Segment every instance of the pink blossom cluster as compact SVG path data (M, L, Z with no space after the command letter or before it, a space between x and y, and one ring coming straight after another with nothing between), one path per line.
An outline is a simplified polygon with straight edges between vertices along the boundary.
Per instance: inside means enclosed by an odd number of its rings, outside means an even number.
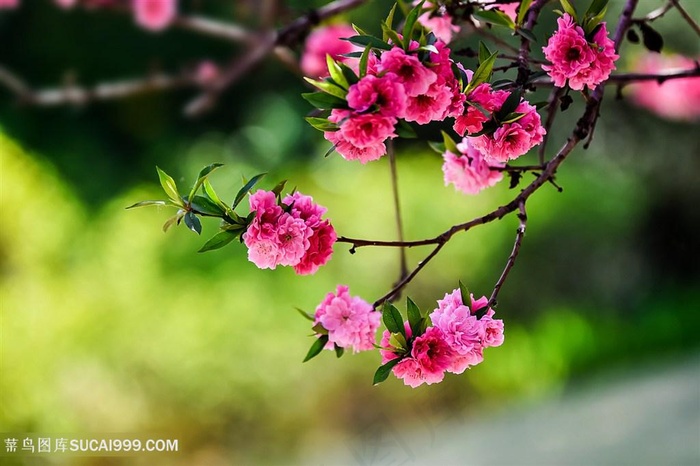
M177 0L132 0L132 6L136 23L140 26L151 31L160 31L168 27L177 15Z
M329 55L338 62L345 62L349 64L352 62L357 62L357 59L349 59L343 55L357 51L361 51L360 48L343 39L356 35L355 30L348 24L340 23L321 27L316 29L310 33L305 42L304 51L301 58L300 65L302 72L307 76L315 78L323 78L329 75L326 58Z
M505 163L526 153L533 147L541 143L546 133L536 108L521 98L520 102L513 112L516 116L514 121L503 123L498 122L498 127L492 132L476 136L469 135L481 132L487 122L495 122L494 115L499 112L511 93L501 90L494 90L489 83L481 83L466 96L465 112L456 118L453 128L460 136L467 136L472 147L481 153L484 159L490 163Z
M19 5L19 0L0 0L0 10L3 9L13 9L18 7Z
M335 293L329 293L316 309L314 317L314 325L320 324L328 333L328 340L327 349L332 349L336 346L343 348L352 348L354 352L370 350L374 348L376 330L379 326L381 318L380 313L375 311L371 305L358 297L350 296L348 286L339 285Z
M482 297L477 300L470 294L470 306L463 304L460 290L456 289L437 302L438 308L433 311L430 316L432 323L422 335L413 337L409 324L405 324L406 333L410 346L410 352L404 356L390 349L381 349L382 365L398 358L404 358L391 369L395 376L403 380L405 384L414 388L424 383L429 384L441 382L446 372L460 374L470 367L478 364L483 361L483 350L488 347L500 346L504 341L502 320L493 319L494 311L490 307L479 320L476 314L488 305L488 298ZM390 348L390 332L384 331L381 343L382 348Z
M437 38L446 43L450 42L455 34L460 31L460 26L453 24L453 17L446 11L445 7L438 4L427 1L422 5L427 11L420 15L417 20L421 25L433 33ZM418 5L421 1L417 0L413 3L414 6Z
M503 179L503 172L493 167L504 167L502 163L494 162L490 165L480 151L474 148L470 142L469 138L464 138L462 142L456 146L460 153L460 155L447 151L443 154L444 163L442 168L444 175L445 185L453 184L457 190L461 191L467 194L478 194L481 190L494 185Z
M582 90L586 86L591 90L609 77L611 71L615 69L615 62L620 56L616 54L613 41L608 37L605 22L601 23L591 42L587 40L584 31L569 14L565 14L557 20L558 28L543 49L546 58L553 65L542 65L543 70L547 71L557 87L564 87L567 83L572 90Z
M245 244L248 248L248 259L260 268L275 269L277 265L292 266L297 274L303 275L315 273L319 267L329 261L333 252L332 247L338 237L330 222L322 219L327 209L314 203L312 198L297 192L284 198L280 206L274 192L260 190L250 196L249 202L251 211L255 216L242 237Z
M700 77L688 77L668 80L660 84L656 80L640 81L629 86L630 97L634 103L651 111L662 117L675 120L688 121L700 121ZM694 69L696 65L693 59L680 55L663 55L655 53L647 53L638 60L634 67L635 71L649 74L670 73Z
M368 67L368 73L357 82L349 87L346 99L349 109L333 109L328 119L340 128L336 131L326 131L323 136L335 145L336 151L347 160L359 160L362 164L378 159L386 154L386 141L397 136L395 126L400 119L421 124L442 120L450 116L456 116L461 113L465 97L453 73L449 48L439 39L434 45L436 51L426 53L425 61L419 60L418 45L415 41L407 51L397 45L384 52L379 59L373 60Z

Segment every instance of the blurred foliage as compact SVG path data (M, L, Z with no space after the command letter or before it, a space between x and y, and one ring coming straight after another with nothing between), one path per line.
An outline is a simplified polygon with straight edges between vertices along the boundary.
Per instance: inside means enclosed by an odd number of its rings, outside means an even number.
M334 259L314 276L296 277L290 269L259 270L247 261L244 247L233 244L218 252L195 254L205 240L180 227L163 234L159 227L173 212L156 209L123 210L138 200L161 197L154 165L158 164L186 187L201 167L216 161L227 164L211 177L222 197L232 198L243 176L269 171L263 187L270 188L283 178L326 207L340 235L393 240L395 234L387 160L361 166L333 156L322 158L328 144L300 118L310 108L298 95L305 89L298 80L271 61L226 93L215 112L200 120L186 121L180 113L192 90L72 109L18 108L4 93L0 102L0 222L0 305L2 313L2 364L0 430L19 432L152 432L180 439L182 453L157 457L65 459L68 464L140 464L209 465L291 462L301 448L318 448L325 436L360 431L383 415L406 424L431 416L503 404L503 399L537 398L565 389L570 381L619 363L636 363L698 347L699 267L700 194L697 128L689 124L667 123L614 99L607 101L590 151L577 150L556 177L564 192L547 185L528 202L529 225L520 258L500 296L497 314L506 321L506 344L486 352L486 361L462 376L450 376L440 385L410 390L392 378L378 388L370 385L378 354L347 355L337 362L331 351L304 365L300 364L311 341L308 323L293 310L295 306L311 311L340 282L370 302L385 293L398 276L397 250L361 248L351 256L346 245L337 245ZM1 48L0 61L38 86L58 83L66 70L75 70L86 85L108 78L139 75L153 66L172 71L203 58L226 61L230 47L176 31L154 36L133 28L130 18L101 13L61 12L40 2L27 2L18 12L0 16L0 44L23 44ZM470 198L443 186L440 158L421 147L400 143L398 169L407 238L430 237L506 202L515 194L503 184ZM455 237L406 291L423 308L430 308L461 279L476 293L488 295L511 249L517 220L509 217ZM699 47L678 34L678 17L657 22L668 46L691 54ZM201 2L200 10L255 22L243 3ZM581 109L579 101L557 120L549 150L561 146ZM375 2L349 15L364 26L387 11L389 2ZM425 249L408 250L409 263L422 259ZM204 222L205 234L215 232L216 222ZM308 2L295 2L296 12L310 8ZM547 98L544 90L531 100Z

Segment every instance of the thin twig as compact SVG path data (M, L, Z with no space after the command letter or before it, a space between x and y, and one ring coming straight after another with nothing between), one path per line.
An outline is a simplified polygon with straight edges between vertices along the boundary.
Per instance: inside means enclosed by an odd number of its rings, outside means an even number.
M522 87L527 81L530 75L529 63L530 41L523 36L521 39L521 45L518 52L518 75L515 82ZM525 20L524 29L532 31L536 23L538 17L542 9L549 0L535 0L531 5L525 16Z
M700 27L696 21L692 18L684 7L682 7L679 0L670 0L674 7L678 10L681 15L690 26L694 30L696 34L700 36Z
M538 156L540 164L544 164L546 148L549 138L551 129L557 112L559 100L564 92L564 88L554 88L550 93L548 100L547 110L547 116L544 127L546 131L541 144L538 150Z
M389 140L387 145L389 160L394 208L395 216L398 238L400 242L404 242L404 232L399 195L397 167L393 141ZM405 279L408 274L408 269L406 255L406 249L402 247L399 249L400 253L400 273L397 283ZM391 298L399 298L398 294Z
M497 298L501 288L505 282L518 256L525 232L527 224L527 216L525 208L525 201L522 201L519 205L519 211L518 216L519 222L519 226L516 232L516 237L512 251L507 260L504 270L496 283L488 303L488 307L495 307L497 304Z

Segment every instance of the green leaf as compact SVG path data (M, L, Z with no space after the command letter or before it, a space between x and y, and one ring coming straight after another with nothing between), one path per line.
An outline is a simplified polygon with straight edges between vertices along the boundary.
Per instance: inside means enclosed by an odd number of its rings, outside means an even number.
M322 335L314 341L307 354L303 361L306 362L321 353L328 341L328 335Z
M384 22L389 28L392 28L393 26L394 17L397 5L395 2Z
M183 214L179 213L178 214L168 219L164 224L162 228L164 232L167 232L170 227L174 224L176 223L180 224L179 223L182 218Z
M417 305L407 296L407 312L409 324L414 338L420 335L420 326L422 318L421 312Z
M188 197L191 198L194 196L202 184L212 172L223 165L222 163L215 163L205 167L201 170L195 183L192 188Z
M495 114L496 119L500 122L504 122L503 120L517 108L521 101L522 97L522 89L513 89L508 97L504 102L502 106Z
M586 11L584 17L596 17L602 12L607 9L608 0L593 0L589 7Z
M342 73L349 86L351 86L359 81L359 77L355 73L350 67L343 63L338 63Z
M398 45L402 43L402 41L398 34L389 26L385 23L381 23L382 33L383 31L383 37L386 42L390 41Z
M336 84L346 90L349 88L349 84L344 75L340 67L333 58L330 54L326 54L326 61L330 76Z
M344 353L344 348L341 347L336 344L334 344L334 348L336 355L337 358L341 358Z
M424 334L426 332L427 328L431 326L432 322L431 323L431 319L429 316L426 316L421 320L421 324L419 334L420 335Z
M363 36L369 35L368 33L355 24L352 24L352 27L357 34ZM348 38L344 38L342 39L348 40Z
M346 100L323 92L313 92L309 93L302 93L301 96L316 108L322 109L343 108L347 108L347 104Z
M367 71L369 56L371 52L371 48L372 47L369 46L365 47L360 58L359 67L360 78L364 77L366 75Z
M179 206L183 206L183 202L180 195L175 182L174 179L158 167L156 167L161 185L169 199L174 203Z
M192 212L188 211L184 216L185 225L191 230L199 235L202 230L201 223L198 217Z
M401 358L396 358L379 367L375 373L373 379L373 385L376 385L386 380L391 372L394 366L396 366L401 360Z
M282 192L287 182L287 180L283 180L277 184L271 191L278 197L281 196L281 192Z
M383 317L383 321L387 329L391 333L401 333L405 338L405 331L402 317L398 309L392 304L388 301L385 301L382 313Z
M395 128L397 135L402 138L409 139L413 139L417 138L417 135L413 128L409 123L404 120L399 120Z
M475 72L465 91L467 93L477 87L478 85L488 81L492 73L493 67L499 52L495 52L482 62L481 62L479 66Z
M560 0L560 2L564 11L565 12L569 14L575 20L573 21L578 23L578 21L577 14L575 9L571 3L567 0Z
M429 147L437 153L439 154L443 154L446 150L445 144L432 141L428 141L428 143Z
M455 142L451 137L449 134L444 131L440 130L443 137L443 142L447 151L451 152L456 155L459 155L460 153Z
M473 16L480 21L492 24L506 27L512 30L515 29L515 24L511 18L503 12L494 8L493 10L483 10L473 13L472 17Z
M389 344L394 348L405 351L409 348L405 337L399 333L392 333L389 340Z
M522 113L512 112L504 117L502 121L500 122L504 124L507 123L512 123L522 118L526 115L526 113Z
M527 12L528 11L533 0L522 0L521 2L516 20L517 25L521 25L524 23Z
M330 122L327 118L309 117L305 117L305 119L311 126L320 131L326 132L327 131L335 131L339 129L337 124Z
M376 37L369 35L357 35L349 38L345 38L342 40L346 40L352 43L363 47L368 46L382 50L391 50L392 46L386 42Z
M237 206L251 189L255 186L260 179L266 175L266 173L262 173L255 176L242 187L238 192L232 205L231 209L234 210Z
M209 216L222 217L226 214L226 209L223 209L213 201L206 197L198 195L188 201L188 205L197 213Z
M315 319L315 317L307 312L299 308L295 307L296 310L305 318L313 322Z
M347 94L347 90L331 82L327 81L320 81L316 80L306 77L303 78L311 84L324 92L344 100Z
M203 182L203 186L204 192L208 198L218 206L225 212L230 215L229 209L227 205L223 203L223 202L219 197L211 184L207 178Z
M424 1L421 1L410 11L406 17L402 33L403 33L403 40L404 50L409 50L410 43L412 39L413 33L417 19L421 11Z
M466 306L471 306L471 300L470 293L467 287L460 280L459 282L459 286L461 298L462 300L462 304Z
M485 44L481 41L479 41L479 52L478 56L479 60L479 63L482 63L488 59L492 54L492 53Z
M238 237L240 233L236 233L231 231L226 230L218 233L208 240L198 251L200 253L206 252L222 248L231 242Z
M525 38L531 42L537 42L537 38L536 37L532 32L531 30L522 28L517 28L515 31L516 34L520 35Z
M130 209L139 207L155 205L161 206L172 205L170 202L162 200L148 200L144 201L141 201L127 207L126 208L126 209Z
M317 334L324 335L328 335L328 331L327 329L323 327L323 326L320 322L318 323L312 327L312 330Z
M325 153L323 157L326 158L335 151L336 147L335 145L332 145Z
M597 33L597 28L604 18L604 17L607 12L607 5L603 10L596 15L586 19L584 23L584 31L587 36L593 36L596 31Z

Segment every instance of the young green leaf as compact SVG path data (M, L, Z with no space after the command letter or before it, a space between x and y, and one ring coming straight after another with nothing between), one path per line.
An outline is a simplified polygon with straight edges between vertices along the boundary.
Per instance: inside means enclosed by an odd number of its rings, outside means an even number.
M330 76L337 85L346 90L349 88L349 84L344 76L340 67L333 58L330 54L326 54L326 61Z
M215 191L208 179L205 179L203 183L203 188L205 193L207 197L224 211L230 214L228 206L221 200Z
M344 348L341 347L336 344L334 344L334 348L336 355L337 358L341 358L344 353Z
M309 117L305 117L305 119L311 126L320 131L335 131L338 129L338 125L329 121L327 118Z
M394 348L405 351L409 348L405 337L399 333L392 333L389 340L389 344Z
M192 188L188 197L191 199L196 193L200 187L210 174L215 170L224 165L221 163L215 163L205 167L201 170L195 183Z
M466 306L471 306L471 300L470 293L467 287L460 280L459 282L459 286L461 298L462 300L462 304Z
M410 43L412 39L416 23L424 3L424 0L423 0L414 7L408 14L405 21L402 33L403 33L403 42L404 50L409 50Z
M381 26L384 40L387 42L391 41L395 44L400 44L403 42L399 36L391 27L384 23L381 23Z
M126 208L126 209L130 209L139 207L155 205L162 206L170 205L172 204L167 201L161 200L148 200L144 201L141 201L127 207Z
M479 66L475 72L465 91L467 93L472 90L476 88L478 85L488 81L492 73L493 67L499 52L495 52L482 62L481 62Z
M196 195L190 201L188 198L188 205L197 213L203 215L218 217L222 217L225 215L226 209L223 209L218 205L207 197Z
M498 121L502 123L506 116L514 112L520 103L522 98L522 89L517 88L513 90L505 101L500 109L496 112L495 116Z
M481 41L479 41L479 54L478 52L479 63L482 63L488 59L492 54L492 53L485 44Z
M565 12L569 14L574 20L574 22L578 23L578 19L576 11L572 4L567 0L560 0L560 2L564 11Z
M349 38L343 38L343 40L346 40L352 43L363 47L368 46L382 50L391 50L392 46L386 42L376 37L368 35L359 35L357 36L353 36Z
M382 312L383 317L383 321L387 329L391 333L401 333L404 337L406 336L402 317L398 309L392 304L388 301L385 301Z
M178 213L178 214L168 219L164 224L162 228L163 232L167 232L171 226L181 221L183 214L179 212Z
M519 8L516 20L517 25L520 26L524 23L527 12L529 9L532 2L532 0L522 0L520 5Z
M402 138L409 139L414 139L418 137L411 125L404 120L399 120L395 128L397 135Z
M322 335L316 339L310 348L306 356L302 362L306 362L321 353L328 341L328 335Z
M367 45L364 49L360 58L359 67L359 77L362 78L367 74L367 69L368 65L369 55L371 52L371 47Z
M443 154L446 150L445 144L441 142L440 143L432 141L428 142L429 147L437 153L439 154Z
M188 211L184 216L185 225L191 230L199 235L202 230L201 223L199 219L192 211Z
M315 80L307 77L303 77L306 81L322 91L333 96L337 97L344 100L347 94L347 90L329 81L321 81Z
M271 191L278 197L281 196L281 192L282 192L287 182L287 180L283 180L277 184Z
M316 91L318 92L302 93L301 96L316 108L323 109L343 108L347 108L347 104L346 100L326 93Z
M208 240L197 252L201 253L214 250L219 249L225 246L231 242L239 236L240 232L238 233L229 230L225 230L218 233Z
M397 5L395 2L384 22L389 28L392 28L393 26L394 17Z
M307 312L297 307L295 307L295 311L296 310L305 318L313 322L315 319L315 317Z
M454 154L458 154L460 153L455 142L448 133L444 132L446 131L441 131L441 133L443 137L443 142L445 146L446 150Z
M415 337L420 335L420 328L422 317L421 311L411 298L407 296L407 312L409 324L413 335Z
M180 195L175 182L174 179L158 167L156 167L161 185L169 199L175 204L179 206L183 206L183 202Z
M602 12L607 8L608 0L593 0L589 7L585 12L584 16L589 17L594 17L598 15Z
M503 26L508 28L512 30L515 29L515 24L511 18L500 10L483 10L473 13L473 15L477 20L491 24Z
M394 366L396 366L401 360L401 358L396 358L379 367L374 375L373 381L373 385L376 385L386 380L391 372Z
M238 192L232 205L231 209L234 210L237 206L242 200L245 196L257 183L260 179L266 175L266 173L262 173L255 176L244 185Z

